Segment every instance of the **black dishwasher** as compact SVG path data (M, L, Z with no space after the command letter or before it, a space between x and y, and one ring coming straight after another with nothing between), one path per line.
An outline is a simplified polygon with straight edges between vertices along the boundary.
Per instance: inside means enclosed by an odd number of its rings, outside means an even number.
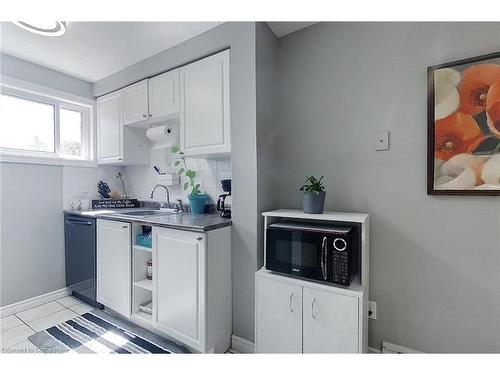
M96 219L68 213L65 214L65 259L66 285L71 291L74 296L83 301L96 307L103 308L103 306L96 301Z

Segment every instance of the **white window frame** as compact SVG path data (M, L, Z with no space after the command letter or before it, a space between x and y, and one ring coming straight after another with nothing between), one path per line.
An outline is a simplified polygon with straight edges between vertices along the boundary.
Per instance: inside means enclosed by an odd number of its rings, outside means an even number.
M86 98L43 86L34 84L4 76L0 76L0 93L33 101L53 105L54 107L54 152L49 152L4 148L0 147L0 161L5 162L39 164L76 166L91 167L97 167L95 147L95 125L96 101L92 99ZM59 117L60 109L66 109L80 112L82 115L82 151L83 157L74 157L60 154L59 130L60 124Z
M65 102L59 102L59 110L56 117L60 115L60 109L75 111L81 113L81 121L82 141L81 139L82 147L82 153L86 157L73 157L70 155L65 155L64 158L68 160L84 160L91 161L95 159L94 155L91 154L92 149L91 134L91 120L89 110L85 108L80 105L76 105ZM60 121L56 121L55 128L55 138L60 138ZM60 139L57 139L56 146L56 154L60 155Z

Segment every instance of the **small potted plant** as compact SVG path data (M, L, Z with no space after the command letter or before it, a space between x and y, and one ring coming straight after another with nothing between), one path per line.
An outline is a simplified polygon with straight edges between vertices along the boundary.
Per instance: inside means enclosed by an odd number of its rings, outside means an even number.
M301 186L300 191L304 191L303 198L303 210L305 213L318 214L322 214L324 209L324 204L326 192L325 193L325 188L322 183L323 176L318 179L313 176L307 176L306 179L305 184Z
M178 145L174 145L170 148L172 153L180 156L180 160L177 160L174 165L177 169L178 176L184 175L188 180L183 184L183 188L186 192L189 188L192 191L188 194L188 198L192 214L203 214L205 211L205 207L208 197L206 194L202 194L200 190L200 184L195 183L196 172L192 170L187 168L185 158L185 154L180 149Z

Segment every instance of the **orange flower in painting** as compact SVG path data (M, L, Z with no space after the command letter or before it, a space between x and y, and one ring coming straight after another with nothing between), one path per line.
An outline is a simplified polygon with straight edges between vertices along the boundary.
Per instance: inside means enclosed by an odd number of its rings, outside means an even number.
M492 84L488 92L486 103L487 122L489 128L495 135L500 137L500 81Z
M478 125L472 116L461 113L456 113L435 122L435 155L438 159L447 160L456 154L472 152L484 138Z
M462 72L462 80L459 87L460 103L458 111L461 112L472 115L479 113L485 110L488 93L490 86L495 82L500 82L500 65L494 64L480 64L469 67Z

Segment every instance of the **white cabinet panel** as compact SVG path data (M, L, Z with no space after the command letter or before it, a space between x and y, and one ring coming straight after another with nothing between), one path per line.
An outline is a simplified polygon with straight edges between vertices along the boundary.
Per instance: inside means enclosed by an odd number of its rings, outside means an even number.
M179 69L176 69L151 78L148 83L149 87L149 113L153 122L159 119L178 115L179 111Z
M97 100L98 122L97 120L98 138L98 160L100 164L121 162L123 159L123 143L122 112L122 91L120 90L98 98Z
M118 91L108 94L97 99L97 122L98 144L98 164L113 164L128 165L149 164L150 152L151 147L146 138L144 130L132 128L128 126L124 128L123 121L123 89Z
M222 154L229 153L231 149L230 138L230 119L229 100L230 96L229 69L229 51L224 51L180 68L180 99L181 147L186 154L194 156L199 155Z
M203 350L205 343L205 268L205 247L206 237L202 234L154 227L153 232L153 322L154 326L169 335L186 343L196 349Z
M256 344L256 352L261 353L302 353L302 287L295 285L263 277L258 277L256 286L257 292L257 300L256 317L257 321Z
M148 102L148 81L147 79L123 88L123 109L124 123L125 125L141 121L145 121L149 119Z
M130 315L131 293L131 243L130 224L122 222L98 219L97 232L97 300L104 305L127 317Z
M358 299L354 297L323 291L307 287L303 287L303 353L356 353L359 351L358 342L359 331L358 330Z

